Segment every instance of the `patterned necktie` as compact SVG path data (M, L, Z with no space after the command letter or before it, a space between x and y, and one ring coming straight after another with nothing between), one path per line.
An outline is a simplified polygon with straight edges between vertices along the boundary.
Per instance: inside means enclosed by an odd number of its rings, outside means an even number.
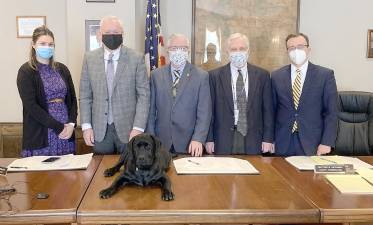
M246 136L247 132L247 116L246 114L247 110L247 106L246 93L244 85L243 74L242 76L241 70L238 70L238 75L236 83L236 97L237 107L239 111L237 125L237 130L244 136Z
M292 87L293 100L294 102L295 110L298 110L299 102L301 94L301 72L298 68L296 71L296 77L294 83ZM292 129L292 133L298 131L298 125L297 120L295 120Z
M112 103L112 98L111 100L113 90L113 86L114 76L115 75L114 70L113 55L114 54L110 54L109 57L107 64L106 74L107 76L107 85L109 98L108 117L108 124L112 124L113 122Z
M172 87L172 94L175 99L177 92L177 87L180 80L180 71L178 70L174 70L173 73L174 77Z

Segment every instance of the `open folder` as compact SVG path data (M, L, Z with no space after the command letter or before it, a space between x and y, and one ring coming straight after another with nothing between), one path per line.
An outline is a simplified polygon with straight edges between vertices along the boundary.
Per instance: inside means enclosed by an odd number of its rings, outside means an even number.
M246 160L229 157L188 157L184 158L177 159L173 161L175 168L178 174L259 174L259 171L251 164Z
M296 156L286 157L285 160L289 163L295 167L300 170L314 170L316 164L317 165L322 165L343 164L352 164L354 169L369 168L367 169L373 168L373 166L357 158L353 157L340 156L334 155L336 156Z
M44 161L52 156L35 156L17 159L11 163L8 167L8 172L23 171L38 171L61 170L67 170L86 169L92 159L93 153L81 155L71 155L73 154L57 156L60 158L58 160L51 162L41 162Z
M363 177L360 175L326 175L327 180L331 183L343 194L373 194L373 185Z

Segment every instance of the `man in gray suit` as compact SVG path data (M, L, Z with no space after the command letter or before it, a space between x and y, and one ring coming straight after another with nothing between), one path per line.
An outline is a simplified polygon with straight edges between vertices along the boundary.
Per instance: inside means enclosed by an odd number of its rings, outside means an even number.
M147 131L159 137L166 149L170 149L171 152L182 153L188 153L194 156L202 156L203 146L206 140L209 128L211 117L211 102L208 73L190 64L187 60L189 52L189 40L185 35L179 34L172 34L168 41L168 51L170 64L155 70L151 74L151 100Z
M88 146L93 146L95 153L102 154L111 154L120 152L126 145L131 138L143 132L146 127L149 109L150 94L148 77L147 75L143 56L122 45L123 39L123 27L121 22L117 17L109 16L102 19L100 23L100 30L98 36L104 47L86 53L84 59L80 84L80 111L83 134L85 142Z

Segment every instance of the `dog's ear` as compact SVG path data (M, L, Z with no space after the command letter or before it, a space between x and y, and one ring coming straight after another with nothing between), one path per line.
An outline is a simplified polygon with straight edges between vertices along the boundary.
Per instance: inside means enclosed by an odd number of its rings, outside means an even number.
M135 165L134 160L135 162L135 151L134 153L135 149L134 142L136 138L137 137L134 137L128 142L127 147L125 151L126 151L126 160L125 162L127 169L131 169L129 167L133 166Z
M159 151L159 150L161 146L161 142L158 138L153 135L150 135L153 141L154 145L154 148L156 149L154 149L156 152Z

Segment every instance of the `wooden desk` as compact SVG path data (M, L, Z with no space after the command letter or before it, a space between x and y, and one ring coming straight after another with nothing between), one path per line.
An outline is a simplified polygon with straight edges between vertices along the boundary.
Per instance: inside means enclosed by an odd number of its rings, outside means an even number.
M282 223L299 222L310 223L319 222L319 210L298 195L296 191L289 187L285 180L272 168L266 158L258 157L245 157L260 171L261 175L177 175L175 169L171 168L168 173L173 183L173 189L176 196L175 200L169 202L161 201L160 187L148 187L144 188L133 186L124 188L111 198L103 200L99 198L99 191L111 185L114 178L104 178L103 171L117 162L118 156L104 156L102 161L78 210L78 223L88 224L93 223L153 223L157 224L164 223Z
M373 195L342 194L326 180L324 176L320 174L316 174L312 171L299 171L288 163L282 158L271 158L271 164L287 181L295 190L309 200L320 209L321 214L321 218L320 222L326 223L339 222L337 223L350 222L373 222ZM364 157L365 161L369 163L373 163L373 157Z
M76 211L87 188L100 163L102 156L94 156L87 170L58 171L38 172L28 172L8 173L6 177L0 176L0 187L3 187L7 184L16 188L17 193L10 195L8 199L4 196L0 196L0 224L19 224L52 223L71 223L76 222ZM50 198L42 200L35 197L38 192L48 193ZM0 166L7 166L13 159L0 158Z

